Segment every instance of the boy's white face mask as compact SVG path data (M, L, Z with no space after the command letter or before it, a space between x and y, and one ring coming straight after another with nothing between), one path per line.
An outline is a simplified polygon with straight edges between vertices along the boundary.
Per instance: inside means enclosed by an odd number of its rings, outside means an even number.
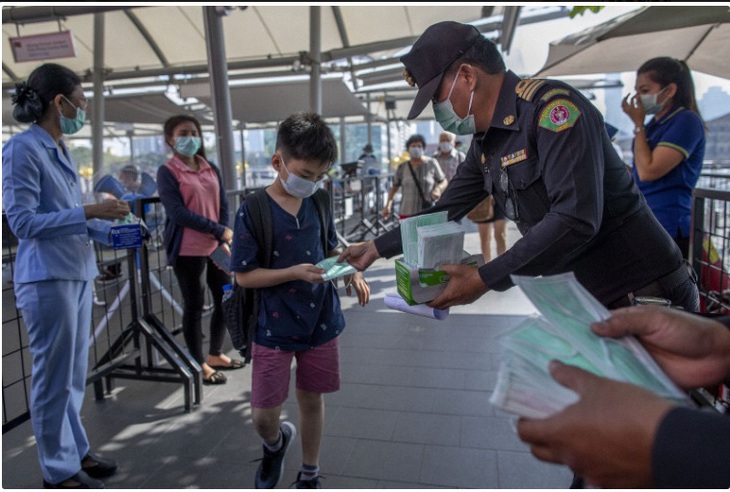
M280 178L282 185L287 193L292 196L302 199L307 198L315 193L323 180L321 180L314 182L300 177L290 172L286 166L283 156L279 153L283 168L287 171L287 179Z

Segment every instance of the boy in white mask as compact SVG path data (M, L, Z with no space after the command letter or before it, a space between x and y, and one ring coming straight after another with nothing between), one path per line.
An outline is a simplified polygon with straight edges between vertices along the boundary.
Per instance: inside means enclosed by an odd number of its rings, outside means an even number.
M339 390L340 385L338 337L346 325L337 292L332 283L323 281L324 270L315 265L325 258L338 255L336 232L331 214L326 221L327 245L323 245L322 226L314 193L320 193L319 184L336 158L337 144L331 131L319 115L312 113L296 113L285 120L279 128L272 166L280 174L266 190L271 215L272 241L270 252L260 252L248 202L242 203L235 220L231 264L238 284L243 287L257 289L259 293L258 324L252 349L252 382L251 397L252 417L256 430L263 440L263 458L255 476L255 488L275 488L280 480L286 452L297 434L293 423L280 420L283 405L288 396L292 360L296 358L296 392L302 441L302 467L293 486L297 488L319 488L319 456L324 420L324 394ZM353 286L363 307L369 301L369 287L359 272L345 278L347 295ZM268 254L270 268L261 267L261 253Z

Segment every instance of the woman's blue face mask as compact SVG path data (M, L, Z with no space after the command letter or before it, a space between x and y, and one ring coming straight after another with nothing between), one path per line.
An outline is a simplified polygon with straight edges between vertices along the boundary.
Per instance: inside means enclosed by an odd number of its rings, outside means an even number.
M175 138L175 143L174 147L175 151L187 157L191 157L197 153L200 148L201 144L201 138L193 136L181 136Z
M69 99L62 95L62 98L68 102L76 110L76 114L74 118L69 118L65 116L59 111L61 131L65 134L69 135L77 133L85 124L85 111L81 108L74 105Z

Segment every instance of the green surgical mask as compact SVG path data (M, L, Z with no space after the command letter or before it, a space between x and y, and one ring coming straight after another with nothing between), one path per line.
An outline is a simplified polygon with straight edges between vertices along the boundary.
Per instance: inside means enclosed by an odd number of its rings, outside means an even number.
M662 397L680 404L687 403L687 395L671 381L635 337L627 336L617 339L600 337L590 330L590 324L610 317L610 313L577 281L572 273L537 278L512 275L513 282L519 286L542 315L531 317L501 338L505 352L498 376L498 381L490 402L506 411L533 418L545 418L577 400L577 395L553 380L548 371L550 360L558 360L566 364L576 366L599 376L630 383L643 387Z

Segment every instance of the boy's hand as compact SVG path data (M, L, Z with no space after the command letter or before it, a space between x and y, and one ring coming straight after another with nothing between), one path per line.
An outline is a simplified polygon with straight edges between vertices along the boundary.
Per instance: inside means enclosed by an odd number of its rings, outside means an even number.
M358 272L344 277L346 288L346 294L349 296L353 287L357 293L358 301L361 306L365 306L369 301L370 293L370 289L361 272Z
M301 264L290 267L292 273L293 279L306 281L312 283L322 283L323 281L322 274L326 271L312 264Z

